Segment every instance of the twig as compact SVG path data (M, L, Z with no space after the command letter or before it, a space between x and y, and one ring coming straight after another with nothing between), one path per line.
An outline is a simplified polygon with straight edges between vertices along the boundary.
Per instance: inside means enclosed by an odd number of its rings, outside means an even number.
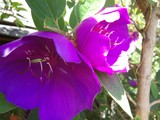
M154 101L150 104L150 108L156 104L160 104L160 99Z
M137 104L128 93L126 93L127 97L129 100L129 102L130 100L132 104L133 104L136 108Z
M119 114L122 118L124 120L126 120L118 108L116 106L116 109Z
M142 34L142 32L143 30L139 28L136 22L131 18L131 22L132 21L134 26L137 30L138 32Z
M45 19L44 22L44 26L43 27L55 32L59 33L63 35L65 35L65 32L64 32L58 28L54 28L50 26L46 25L46 20L48 19ZM58 22L54 21L55 24L59 27L56 23Z

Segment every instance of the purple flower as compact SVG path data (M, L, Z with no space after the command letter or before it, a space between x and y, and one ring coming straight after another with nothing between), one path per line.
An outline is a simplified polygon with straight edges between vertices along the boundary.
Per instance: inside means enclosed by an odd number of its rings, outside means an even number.
M103 72L107 72L108 74L112 74L115 72L127 72L129 68L128 61L128 54L129 54L135 50L135 41L139 35L136 33L131 34L133 35L129 35L127 24L131 23L131 21L128 14L127 9L123 7L110 7L112 8L107 8L100 11L99 13L84 20L82 22L77 29L76 33L78 50L90 61L92 66L96 69Z
M130 81L129 79L129 84L133 87L137 87L137 81L132 79Z
M96 95L100 90L100 85L96 76L94 72L86 59L79 53L76 50L69 40L63 36L57 33L53 32L36 32L36 33L26 36L20 39L4 45L0 47L0 91L6 95L7 100L25 109L30 109L39 108L39 116L41 120L70 120L76 115L83 110L87 108L92 110L92 104L93 100Z

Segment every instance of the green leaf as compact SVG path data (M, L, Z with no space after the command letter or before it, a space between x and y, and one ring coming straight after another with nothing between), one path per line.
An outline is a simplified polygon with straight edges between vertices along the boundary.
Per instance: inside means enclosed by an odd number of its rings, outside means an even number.
M60 18L63 13L65 9L66 5L66 0L46 0L46 2L47 2L51 12L52 12L53 15L56 20L57 18L58 20L59 16Z
M75 5L76 2L73 0L69 1L67 1L67 5L70 9L71 8Z
M73 28L75 28L80 22L76 13L76 8L74 8L71 13L69 21L70 26Z
M121 107L131 118L133 118L130 107L125 91L117 76L115 75L110 76L105 73L98 73L100 79L102 83L102 84L106 90L107 90L109 94Z
M64 0L26 0L26 1L34 14L38 17L42 19L43 20L47 19L51 19L55 20L59 18L62 14L64 10L66 5L66 1Z
M65 34L62 30L61 31L59 26L58 23L58 19L56 22L50 19L46 19L44 22L44 28L48 28L46 29L59 33L64 35Z
M21 7L14 8L18 11L28 11L24 8L22 7Z
M26 1L34 14L38 17L42 19L43 20L47 19L45 18L50 18L54 19L54 17L50 10L50 9L47 2L45 1L47 0L26 0Z
M1 16L1 20L5 19L10 17L10 15L6 13L2 13Z
M67 26L65 22L63 17L60 17L58 20L58 24L60 29L63 31L67 32L68 30L66 26Z
M160 119L160 111L158 111L157 114L158 119Z
M6 101L4 95L2 94L0 94L0 114L5 113L11 110L16 108L14 105Z
M160 85L160 69L156 74L156 79Z
M106 0L104 7L116 6L115 5L115 0Z
M22 6L22 3L18 2L11 2L11 5L14 7Z
M81 21L86 18L97 13L98 12L102 9L105 3L105 0L84 0L83 2L79 1L76 7L76 13L79 18L80 22Z
M41 31L45 31L48 30L44 28L44 20L43 20L38 17L32 12L32 18L37 29L37 30Z
M64 31L68 28L63 27L65 26L65 23L62 24L64 25L59 26L60 23L65 22L61 19L63 18L61 18L56 21L55 21L51 19L47 19L43 20L38 17L32 12L32 17L36 27L39 31L53 31L63 34L65 33L63 32ZM61 30L64 29L62 32ZM61 27L62 29L60 30L60 29Z
M74 8L71 14L70 23L70 24L73 29L73 25L74 26L79 22L80 22L84 19L95 14L102 9L105 3L105 0L80 0ZM76 20L76 22L73 21Z
M44 23L44 27L47 28L47 27L54 28L59 28L58 23L58 21L55 22L51 19L45 19Z
M14 20L14 22L17 26L21 27L24 27L24 25L18 18Z
M156 99L157 99L159 95L159 91L157 86L152 80L151 85L151 92L155 100Z

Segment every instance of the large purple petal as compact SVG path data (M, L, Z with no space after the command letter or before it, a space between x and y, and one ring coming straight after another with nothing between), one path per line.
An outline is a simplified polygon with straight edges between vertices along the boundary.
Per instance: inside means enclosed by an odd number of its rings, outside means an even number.
M95 18L89 17L91 18L88 18L82 21L80 25L80 27L79 25L76 31L76 35L77 39L78 50L79 48L80 50L85 43L86 38L89 33L93 27L94 26L98 23Z
M19 40L16 40L12 42L5 44L1 46L0 47L0 57L6 57L7 56L13 51L19 47L29 42L30 41L22 41L21 39L17 39Z
M62 60L57 67L53 70L55 71L52 79L45 84L41 98L42 99L40 107L39 115L41 120L68 120L73 119L74 116L83 110L87 108L92 110L92 106L93 100L95 96L100 90L100 85L95 74L84 62L79 64L69 63L65 64Z
M18 106L19 106L25 109L32 109L38 107L39 102L39 98L41 86L41 84L40 80L32 75L31 72L25 70L28 68L28 62L26 61L18 61L16 62L11 62L6 64L0 65L0 91L6 95L6 99L11 102ZM40 69L36 67L35 67L36 70Z
M110 49L110 46L109 39L107 39L107 37L96 32L90 32L90 33L87 37L85 41L85 43L82 47L80 51L90 62L92 65L92 67L98 69L96 70L104 71L108 71L112 72L108 64L107 65L107 60L106 56L107 56Z

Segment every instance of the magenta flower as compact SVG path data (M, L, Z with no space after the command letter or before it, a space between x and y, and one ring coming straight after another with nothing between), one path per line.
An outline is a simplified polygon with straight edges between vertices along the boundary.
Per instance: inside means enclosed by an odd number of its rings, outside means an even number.
M131 21L128 14L127 9L122 7L114 7L110 8L107 8L100 11L99 13L84 20L82 22L77 29L76 33L77 39L77 45L78 49L82 54L86 56L89 61L90 61L92 66L96 69L103 72L107 72L108 74L112 74L115 72L124 72L128 71L129 67L128 62L128 54L129 54L135 50L135 39L136 41L138 35L137 33L133 33L133 35L129 35L127 24L131 23Z
M5 94L7 100L22 108L26 109L30 109L39 108L39 116L41 120L70 120L76 115L83 110L87 108L92 110L92 104L93 100L96 95L100 90L100 85L96 76L89 64L87 60L79 53L75 49L68 39L61 35L57 33L51 32L36 32L36 33L26 36L20 39L10 43L0 46L0 91Z

